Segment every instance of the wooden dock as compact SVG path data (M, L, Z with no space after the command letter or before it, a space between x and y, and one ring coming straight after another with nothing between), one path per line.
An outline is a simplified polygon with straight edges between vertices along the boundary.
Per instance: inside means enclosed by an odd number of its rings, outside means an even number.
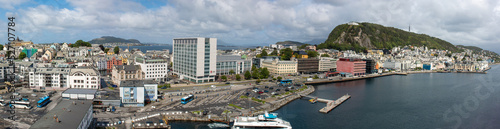
M334 100L325 99L312 96L300 95L303 97L307 97L313 99L314 99L318 102L321 102L326 103L326 107L323 108L319 110L319 112L326 113L330 112L332 110L345 101L351 97L349 94L347 94L345 95L334 101Z

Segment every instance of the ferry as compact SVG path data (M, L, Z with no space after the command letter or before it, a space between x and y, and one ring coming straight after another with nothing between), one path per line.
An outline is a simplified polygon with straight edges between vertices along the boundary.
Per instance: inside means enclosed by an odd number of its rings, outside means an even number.
M277 118L277 114L273 113L269 113L265 112L266 113L262 115L258 115L258 117L236 117L233 124L232 129L253 129L257 128L262 129L292 129L292 127L290 123L279 118Z

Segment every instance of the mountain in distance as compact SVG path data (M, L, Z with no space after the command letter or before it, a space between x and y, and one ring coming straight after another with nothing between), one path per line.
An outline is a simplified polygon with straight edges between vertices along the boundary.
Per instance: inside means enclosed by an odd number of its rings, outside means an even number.
M277 42L276 45L285 45L296 46L300 46L306 44L304 43L303 43L295 41L280 41L282 42Z
M419 34L402 30L392 27L386 27L381 25L370 23L359 23L359 25L355 25L343 24L336 26L331 32L325 42L318 45L318 48L322 48L342 50L353 50L361 52L367 49L392 49L393 47L409 45L416 46L426 46L431 49L437 49L448 50L454 52L458 52L463 51L454 45L448 42L438 38L429 36L424 34Z
M321 44L322 43L326 40L328 39L311 39L313 40L303 42L303 43L313 45Z
M126 44L130 43L135 44L141 44L139 40L135 39L126 39L110 36L102 36L101 38L97 38L93 39L90 41L89 42L89 43L94 44L102 44L109 43L118 44L116 43L121 44Z
M477 54L481 53L487 56L500 56L496 53L488 50L485 50L481 48L475 46L471 46L457 45L458 48L463 48L471 50L472 52Z

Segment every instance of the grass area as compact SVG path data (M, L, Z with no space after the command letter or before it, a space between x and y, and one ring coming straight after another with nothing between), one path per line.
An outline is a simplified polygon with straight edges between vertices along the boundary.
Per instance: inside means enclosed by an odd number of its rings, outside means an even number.
M266 102L266 101L252 97L251 99L254 101L255 101L265 104Z
M108 87L109 89L114 90L114 87Z
M232 104L227 105L230 106L240 109L242 109L242 107Z
M242 99L248 98L248 96L247 96L243 95L239 97Z
M200 114L204 111L202 110L198 111L192 111L193 114Z
M223 113L232 113L232 112L228 110L224 110Z

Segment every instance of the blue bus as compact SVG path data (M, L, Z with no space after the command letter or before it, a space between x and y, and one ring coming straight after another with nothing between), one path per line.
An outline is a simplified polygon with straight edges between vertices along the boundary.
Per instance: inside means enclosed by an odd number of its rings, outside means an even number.
M194 99L194 95L188 95L188 96L181 98L181 103L184 104L185 104L193 100Z
M41 108L42 107L46 106L47 104L51 102L50 97L48 96L44 96L46 97L41 97L39 101L37 103L37 107Z
M284 79L286 80L281 80L280 84L281 82L281 85L291 85L292 84L292 80L290 79Z

